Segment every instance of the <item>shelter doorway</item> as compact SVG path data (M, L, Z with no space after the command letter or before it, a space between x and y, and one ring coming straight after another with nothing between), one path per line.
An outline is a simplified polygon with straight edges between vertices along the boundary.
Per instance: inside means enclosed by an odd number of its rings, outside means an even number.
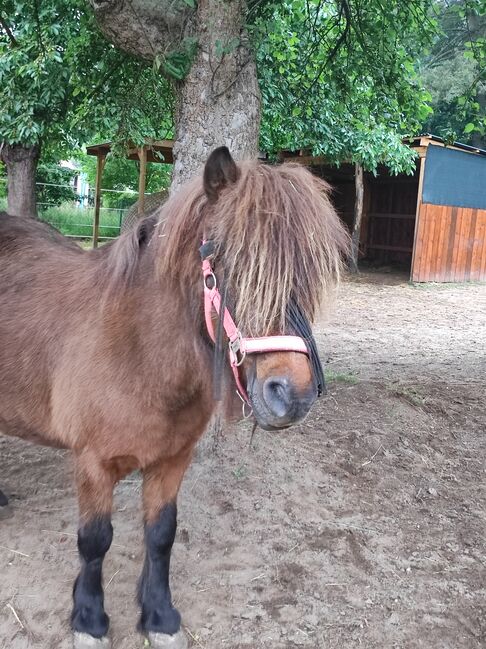
M360 261L373 266L392 266L410 273L411 270L419 186L419 164L417 164L414 174L409 176L402 174L393 177L385 167L379 167L376 177L367 171L364 175L364 209L360 245ZM353 223L356 192L354 174L354 165L344 164L338 169L323 165L312 167L313 171L331 185L333 201L342 219L351 231Z

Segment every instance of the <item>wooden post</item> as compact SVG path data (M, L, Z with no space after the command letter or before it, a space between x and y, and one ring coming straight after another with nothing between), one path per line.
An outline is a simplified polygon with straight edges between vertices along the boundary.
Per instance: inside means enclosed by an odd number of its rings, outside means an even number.
M106 158L106 154L100 152L97 156L96 183L95 190L95 204L94 211L93 234L93 248L97 248L98 243L101 199L101 195L102 175Z
M351 253L349 259L349 267L351 272L358 273L358 264L360 237L364 203L364 173L363 168L359 163L355 163L355 201L353 226L351 234Z
M138 206L138 214L140 218L144 212L144 199L145 195L146 175L147 153L147 149L145 145L139 149L138 155L140 160L139 183Z
M424 251L420 250L418 254L416 249L418 244L418 233L420 221L420 216L422 209L422 195L427 147L423 156L420 156L419 179L417 200L416 215L415 221L413 245L411 265L410 278L410 282L420 281L420 271L419 273L420 260L419 255Z

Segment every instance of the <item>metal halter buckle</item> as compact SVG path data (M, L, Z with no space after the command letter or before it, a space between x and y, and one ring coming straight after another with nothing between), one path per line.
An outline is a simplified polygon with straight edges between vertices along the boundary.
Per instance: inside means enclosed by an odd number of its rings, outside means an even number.
M233 341L229 341L230 352L232 356L235 360L235 366L238 367L244 362L246 356L246 352L241 352L241 344L242 338L240 333L237 338Z
M217 281L214 272L210 272L209 274L204 277L204 286L209 290L213 290L218 287L217 286ZM212 286L208 286L208 280L212 280Z

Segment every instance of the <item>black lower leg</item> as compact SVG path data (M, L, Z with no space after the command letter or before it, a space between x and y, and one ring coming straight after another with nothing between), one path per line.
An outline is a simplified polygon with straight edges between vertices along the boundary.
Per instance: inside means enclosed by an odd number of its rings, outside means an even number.
M109 516L96 518L81 527L78 531L78 548L82 563L81 570L76 580L73 593L74 605L71 620L71 625L74 631L85 633L97 638L106 635L110 621L104 610L102 580L102 565L104 557L111 544L113 531Z
M160 513L158 520L152 524L146 524L145 529L146 556L142 575L139 584L138 598L141 608L140 629L145 632L158 632L173 635L179 631L181 619L179 613L172 605L169 583L169 572L171 551L175 537L177 521L177 508L174 502L165 506Z

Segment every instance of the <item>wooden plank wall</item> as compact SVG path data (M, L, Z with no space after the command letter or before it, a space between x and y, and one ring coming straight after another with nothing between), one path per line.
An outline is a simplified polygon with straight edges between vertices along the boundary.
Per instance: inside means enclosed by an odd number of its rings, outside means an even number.
M392 177L384 173L375 178L370 175L367 179L369 200L367 215L366 244L367 258L376 263L398 263L410 267L413 247L417 200L419 179L418 170L414 176L401 176Z
M419 203L418 218L416 232L414 256L411 277L412 281L421 282L431 281L444 282L486 281L486 210L436 205L428 203Z

